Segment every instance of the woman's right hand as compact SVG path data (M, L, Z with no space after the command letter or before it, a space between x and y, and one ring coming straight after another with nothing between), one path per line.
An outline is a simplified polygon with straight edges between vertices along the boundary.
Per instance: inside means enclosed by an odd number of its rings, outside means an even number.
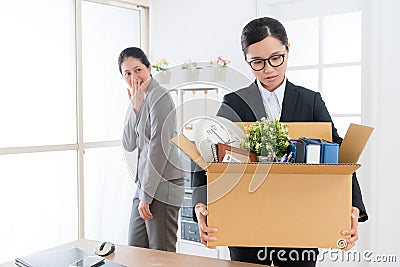
M208 233L214 233L218 231L216 228L209 228L207 225L206 219L208 215L208 213L207 206L201 203L197 203L195 207L195 211L197 219L201 242L203 245L207 246L207 241L215 241L218 239L215 237L208 236ZM214 248L216 247L210 246L208 247L210 248Z
M150 79L144 82L133 78L131 80L131 84L130 88L127 88L129 98L133 104L133 108L136 114L137 114L141 111L140 110L145 98L145 94L147 90L148 82L149 84Z

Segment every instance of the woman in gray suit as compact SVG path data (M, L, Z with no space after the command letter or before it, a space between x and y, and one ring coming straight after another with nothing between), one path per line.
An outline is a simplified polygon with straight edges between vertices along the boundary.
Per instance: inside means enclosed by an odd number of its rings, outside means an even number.
M119 69L121 74L128 85L128 95L131 102L127 122L125 126L122 143L126 151L132 151L138 148L137 170L134 177L138 187L133 200L129 230L128 245L168 251L175 251L176 246L178 223L178 212L183 200L184 188L184 179L185 173L182 168L177 148L169 142L170 138L177 136L175 107L169 92L158 84L151 76L151 66L147 57L141 49L134 47L130 47L121 52L118 59Z

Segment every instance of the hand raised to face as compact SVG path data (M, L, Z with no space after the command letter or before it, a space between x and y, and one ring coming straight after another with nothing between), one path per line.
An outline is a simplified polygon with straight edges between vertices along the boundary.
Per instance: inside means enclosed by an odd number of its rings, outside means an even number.
M149 77L146 81L142 81L138 79L132 78L131 81L131 88L128 88L128 95L133 105L133 108L136 114L139 114L141 108L144 102L149 83L150 83L151 77Z

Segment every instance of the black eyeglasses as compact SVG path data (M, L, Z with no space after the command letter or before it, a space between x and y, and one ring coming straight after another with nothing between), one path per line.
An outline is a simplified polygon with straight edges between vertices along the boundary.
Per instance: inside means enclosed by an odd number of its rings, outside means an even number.
M247 62L254 71L258 71L263 70L266 64L266 61L268 61L269 65L273 67L277 67L281 66L284 62L285 56L285 54L277 54L279 55L274 55L266 59L255 59Z

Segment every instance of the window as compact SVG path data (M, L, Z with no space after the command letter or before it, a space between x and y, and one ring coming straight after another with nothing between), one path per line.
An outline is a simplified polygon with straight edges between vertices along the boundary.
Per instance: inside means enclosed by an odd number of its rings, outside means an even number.
M122 137L125 116L129 103L126 90L126 85L119 72L117 61L119 53L124 49L131 46L140 46L140 11L135 7L119 7L84 1L82 5L82 63L83 119L83 144L85 148L84 161L84 186L85 190L84 205L85 217L84 230L86 238L97 240L113 240L120 243L127 243L127 237L129 222L129 218L135 186L123 158L124 153L120 145L120 141ZM135 156L136 152L132 152L129 164L136 164Z
M53 0L36 1L2 1L0 5L0 30L2 37L0 56L0 69L1 75L0 88L0 201L2 209L0 224L0 263L24 255L75 239L78 233L76 175L77 171L76 152L72 150L77 147L69 144L76 143L76 103L74 50L74 8L71 0ZM49 152L38 152L43 149ZM52 12L42 12L49 9Z
M85 183L85 238L93 240L112 240L118 243L126 244L128 235L129 219L132 203L132 199L135 192L134 181L127 168L125 161L122 147L102 147L86 149L85 154L85 167L84 171Z
M0 83L0 123L1 127L0 138L0 147L15 147L63 144L71 144L76 142L75 84L74 45L74 10L71 1L67 0L54 1L46 0L40 1L3 1L0 5L0 30L2 37L0 55L1 60L0 67L1 78ZM43 6L52 12L43 13Z
M0 191L1 213L0 227L1 245L0 263L11 260L18 256L24 256L54 246L71 241L76 239L78 233L77 200L77 182L76 178L77 168L75 151L55 151L53 152L43 152L16 154L0 155L0 178L1 182Z
M291 57L289 63L287 74L289 80L298 84L320 92L321 93L331 115L340 136L344 137L346 130L351 122L357 123L361 123L361 12L352 12L341 14L317 17L317 18L295 20L283 22L286 25L289 38L292 45L291 50ZM307 29L307 37L304 36L304 29Z
M287 31L290 44L290 52L287 73L287 77L291 82L321 93L341 138L343 137L350 123L361 123L361 39L362 26L361 7L360 1L356 0L347 1L339 0L328 7L321 1L309 0L304 0L293 2L259 0L260 4L258 12L260 16L265 15L275 17L283 23Z
M84 142L95 142L109 140L120 140L124 123L124 115L129 101L127 97L126 88L126 84L121 78L118 68L117 59L120 52L125 48L132 46L136 46L140 47L140 14L139 10L123 8L90 2L82 2L82 55L83 77L83 90Z
M2 210L2 218L0 222L0 263L83 237L98 239L108 238L123 243L127 235L115 230L121 227L121 223L129 224L129 217L119 218L130 211L130 186L132 182L126 167L120 142L128 100L117 66L118 53L127 46L142 46L147 43L147 9L122 1L45 0L39 1L23 0L19 1L1 1L0 6L0 31L2 36L0 70L0 126L0 199ZM118 226L110 228L112 222L106 220L107 227L97 223L105 217L113 218ZM99 193L106 197L104 202L98 203ZM81 215L84 207L87 223ZM114 187L107 185L112 181L116 183ZM85 237L84 229L91 229ZM113 214L122 211L119 217Z

